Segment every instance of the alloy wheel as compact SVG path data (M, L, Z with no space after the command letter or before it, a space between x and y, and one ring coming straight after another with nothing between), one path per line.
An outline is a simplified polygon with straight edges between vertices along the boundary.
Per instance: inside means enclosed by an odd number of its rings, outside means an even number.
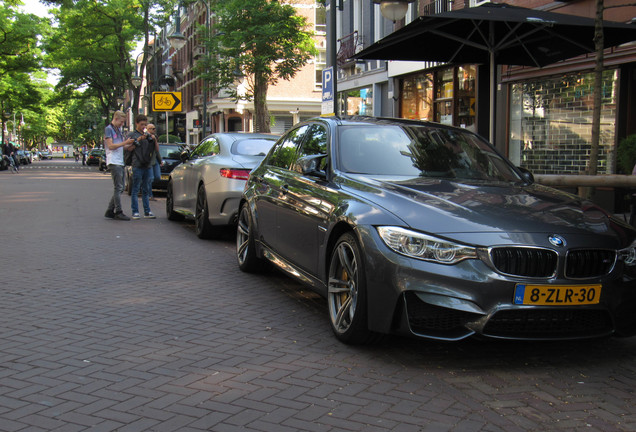
M339 334L343 334L351 327L356 311L358 300L358 265L355 253L351 245L348 242L344 241L338 244L332 256L331 263L329 269L328 296L328 303L330 316L334 330Z

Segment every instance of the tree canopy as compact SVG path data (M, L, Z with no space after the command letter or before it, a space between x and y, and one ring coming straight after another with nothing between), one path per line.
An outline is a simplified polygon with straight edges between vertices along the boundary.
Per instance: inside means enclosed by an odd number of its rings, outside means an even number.
M41 112L42 95L37 83L30 76L42 67L42 53L40 49L40 36L46 34L46 21L34 15L21 13L17 8L19 1L11 0L0 4L0 110L3 132L8 121L14 122L10 130L22 125L15 125L14 116L19 114L21 120L26 112L36 115Z
M211 4L211 10L216 19L212 34L204 34L204 41L209 54L199 65L199 70L209 83L213 92L228 91L230 97L254 100L254 116L255 130L261 132L270 132L270 122L266 104L268 86L277 83L279 79L289 80L317 53L312 36L312 32L306 30L307 22L303 17L298 16L293 6L270 0L214 0ZM236 88L237 77L245 75L247 83L246 93L242 94Z

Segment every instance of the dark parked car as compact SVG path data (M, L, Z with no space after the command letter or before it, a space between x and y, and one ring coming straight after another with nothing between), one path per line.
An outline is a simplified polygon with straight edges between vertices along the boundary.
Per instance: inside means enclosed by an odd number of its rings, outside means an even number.
M236 223L240 198L250 171L262 160L279 137L275 135L238 132L214 133L206 138L191 152L184 153L183 160L171 173L168 185L166 199L166 212L170 220L176 220L185 217L195 219L195 230L198 238L210 238L220 234L218 227L226 227Z
M88 156L86 160L86 165L99 165L99 162L101 156L102 158L105 154L105 150L100 148L96 148L89 151Z
M172 171L181 161L181 155L186 147L186 143L179 143L165 144L159 143L160 154L163 162L160 167L161 173L160 179L153 179L152 190L165 191L167 187L169 176ZM125 189L129 196L131 195L132 189L132 166L125 166Z
M297 125L284 135L250 176L241 203L237 237L237 261L243 271L257 271L270 262L326 296L332 329L338 339L348 343L368 343L381 334L396 333L453 341L476 335L494 338L540 340L592 338L611 335L632 336L636 329L636 231L623 221L613 218L594 204L567 193L536 184L529 172L515 167L482 138L463 129L407 120L332 117L316 119Z
M166 190L170 174L177 165L181 163L181 156L186 147L185 143L179 144L159 144L161 158L163 163L160 167L161 171L161 178L153 180L153 190Z

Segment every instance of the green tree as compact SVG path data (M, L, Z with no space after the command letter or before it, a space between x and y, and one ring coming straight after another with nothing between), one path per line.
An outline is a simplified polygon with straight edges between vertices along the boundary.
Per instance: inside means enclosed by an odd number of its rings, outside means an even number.
M33 15L18 12L16 6L18 2L13 0L0 4L0 114L6 114L10 115L27 110L38 111L42 96L37 87L31 80L30 73L38 70L41 66L41 53L37 36L45 32L44 20ZM4 115L0 115L3 132L7 119Z
M209 54L198 65L198 70L209 83L212 90L216 92L225 92L230 98L254 100L254 127L257 132L270 132L270 119L267 107L267 96L268 86L276 84L279 79L289 80L317 53L311 32L306 30L307 24L305 19L297 15L293 7L274 0L214 0L211 5L211 12L216 17L215 32L203 38ZM237 77L245 74L247 85L245 94L240 94L237 90L235 82Z
M132 88L130 81L134 71L130 54L133 50L142 28L142 17L138 14L139 2L132 0L112 0L107 2L87 0L78 0L51 10L58 23L51 36L46 42L45 48L49 55L50 65L59 68L61 77L57 86L59 99L68 99L73 96L75 90L88 90L100 100L103 114L107 116L112 108L117 107L117 98L123 95L127 88Z
M145 66L147 59L149 35L154 26L165 23L174 4L175 0L142 1L138 0L112 0L106 1L76 0L72 2L61 2L60 8L51 10L58 23L45 45L49 57L49 66L59 68L61 77L58 86L60 100L70 98L75 90L88 91L100 101L103 115L109 117L110 111L118 107L117 98L130 91L133 111L138 111L140 89L133 85L132 78L137 71L135 65L136 59L132 54L138 43L143 41L143 48L140 60L142 71Z

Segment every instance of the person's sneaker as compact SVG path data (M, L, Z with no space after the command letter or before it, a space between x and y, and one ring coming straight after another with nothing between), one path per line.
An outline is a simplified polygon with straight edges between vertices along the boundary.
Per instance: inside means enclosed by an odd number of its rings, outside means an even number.
M131 219L122 212L118 213L117 212L114 216L114 219L117 220L129 221Z
M137 220L140 219L140 214L136 212L132 214L132 218L133 220Z
M104 217L108 218L112 218L111 219L115 217L115 214L112 209L107 209L107 210L104 215Z
M153 201L157 201L157 199L153 196L148 198L150 199L148 200Z
M154 219L157 217L151 212L145 212L144 214L144 218L150 219Z

